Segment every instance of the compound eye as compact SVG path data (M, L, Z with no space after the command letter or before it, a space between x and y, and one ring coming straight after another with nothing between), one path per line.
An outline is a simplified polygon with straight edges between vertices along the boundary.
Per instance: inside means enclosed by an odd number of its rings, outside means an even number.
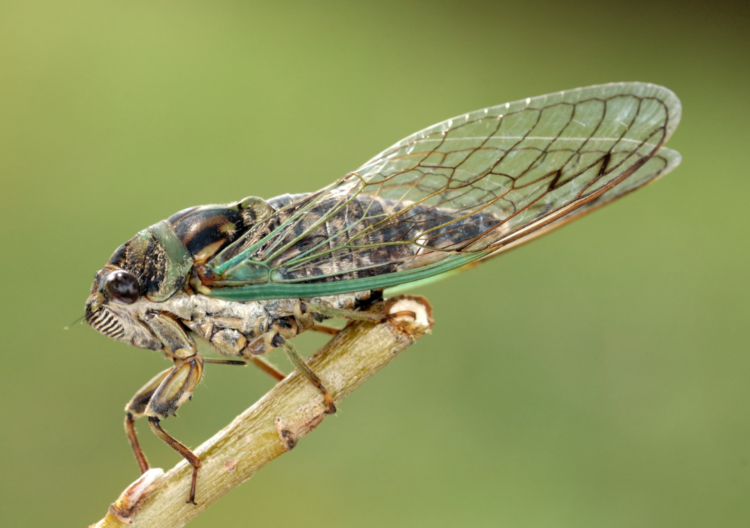
M124 304L131 304L137 301L139 297L139 285L135 276L128 272L123 270L111 272L105 281L105 289L109 297L119 303Z

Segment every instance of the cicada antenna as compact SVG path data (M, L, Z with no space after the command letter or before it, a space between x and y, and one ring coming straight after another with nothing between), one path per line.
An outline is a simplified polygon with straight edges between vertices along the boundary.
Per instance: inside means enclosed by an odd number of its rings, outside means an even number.
M63 328L64 330L68 330L74 325L81 322L84 319L85 315L83 315L75 320L71 323Z

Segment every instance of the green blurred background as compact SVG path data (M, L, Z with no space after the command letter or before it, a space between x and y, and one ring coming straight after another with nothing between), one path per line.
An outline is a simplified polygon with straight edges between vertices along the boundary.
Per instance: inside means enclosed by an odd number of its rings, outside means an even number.
M738 527L750 524L750 292L749 281L750 9L742 2L390 2L127 2L22 0L0 2L0 216L2 299L0 314L3 362L0 372L0 525L10 527L85 526L101 518L121 490L139 475L122 429L123 406L141 384L167 365L159 355L106 339L84 325L62 330L81 313L93 276L116 247L142 228L190 205L317 190L404 136L445 118L489 105L596 83L637 80L664 84L681 96L683 121L669 145L683 153L683 165L664 180L537 242L458 277L422 289L435 306L436 328L429 335L345 402L317 431L197 519L191 526L523 527ZM190 403L165 428L192 447L201 443L269 389L270 381L256 370L213 367ZM180 459L139 424L143 443L153 465L169 468ZM308 354L323 342L322 336L300 336L300 347Z

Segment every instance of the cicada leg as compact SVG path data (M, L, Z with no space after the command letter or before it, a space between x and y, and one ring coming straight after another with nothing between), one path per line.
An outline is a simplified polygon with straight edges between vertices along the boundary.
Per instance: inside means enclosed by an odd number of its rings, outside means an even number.
M340 330L335 328L324 325L317 324L313 324L308 330L326 334L329 335L335 336L339 334Z
M142 474L149 470L149 464L139 444L134 424L135 418L131 412L126 413L125 426L126 434L131 447Z
M159 386L164 380L175 368L171 367L158 374L143 386L132 398L125 408L126 413L125 424L126 435L133 451L141 472L144 473L149 470L149 464L139 444L134 425L135 420L143 416L154 393Z
M248 344L246 348L243 352L252 360L252 358L266 353L275 348L283 348L293 365L320 391L323 396L327 406L326 414L334 414L336 410L335 404L330 394L320 379L305 362L303 358L298 354L294 348L281 334L277 328L263 334Z
M285 351L292 364L320 391L323 396L327 406L326 414L336 414L336 407L332 397L315 372L310 368L292 345L288 341L284 340L280 345Z
M279 382L287 376L271 363L264 358L254 356L248 359L262 371L268 374ZM211 358L204 358L205 363L240 366L246 366L247 362L240 360L217 359Z
M126 407L125 427L128 438L142 473L149 469L148 462L139 445L134 426L134 420L147 415L151 429L156 435L187 460L193 467L189 498L186 502L195 504L195 496L198 470L201 465L199 458L186 447L163 430L160 424L160 417L165 418L174 414L179 407L190 398L195 387L202 377L204 359L200 355L195 355L189 358L176 360L174 366L158 374L139 390Z
M189 498L186 502L190 504L197 505L195 499L198 469L202 466L200 460L191 450L171 436L161 427L159 417L149 416L148 420L152 430L157 436L173 449L186 459L189 464L193 466Z
M240 366L247 366L246 362L241 360L218 359L212 358L204 358L204 363L219 364L225 365Z
M294 311L294 317L299 328L303 330L308 330L335 336L340 332L340 330L324 325L318 324L313 317L314 312L309 309L309 304L299 301L295 304Z
M375 323L381 322L386 318L383 314L345 309L332 308L327 306L299 301L294 308L294 314L295 318L303 328L309 329L315 326L315 321L313 316L314 312L329 318L343 318L354 321L369 321Z
M270 362L264 358L259 356L253 356L248 359L254 364L254 365L262 371L274 378L277 382L282 380L287 376Z
M345 309L332 308L327 306L299 301L294 308L294 317L303 329L317 331L334 335L338 335L339 330L316 324L313 314L316 313L329 318L342 318L354 321L366 321L378 323L402 316L406 316L417 317L412 311L403 311L385 314Z
M342 331L336 328L325 325L319 324L313 324L312 326L306 329L307 330L334 336L338 335ZM382 320L389 320L395 318L404 316L408 316L413 318L417 316L413 311L400 311L385 315Z
M242 357L249 360L258 368L278 381L282 380L286 375L282 372L266 359L244 353L247 345L247 340L245 336L235 329L222 329L221 331L215 332L209 338L210 343L221 353L228 356L233 356ZM203 361L210 363L239 364L246 365L244 361L216 359L211 359L207 358ZM267 330L259 326L254 333L261 334ZM296 333L296 326L293 328L289 327L289 331Z

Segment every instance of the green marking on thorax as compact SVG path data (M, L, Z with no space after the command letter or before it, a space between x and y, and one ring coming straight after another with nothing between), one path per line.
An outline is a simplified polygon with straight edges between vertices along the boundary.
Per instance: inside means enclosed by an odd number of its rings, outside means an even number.
M165 275L157 291L148 294L149 299L155 302L165 301L169 298L184 284L194 262L191 255L177 236L172 226L166 219L137 234L140 241L142 233L152 235L165 251L167 262Z

